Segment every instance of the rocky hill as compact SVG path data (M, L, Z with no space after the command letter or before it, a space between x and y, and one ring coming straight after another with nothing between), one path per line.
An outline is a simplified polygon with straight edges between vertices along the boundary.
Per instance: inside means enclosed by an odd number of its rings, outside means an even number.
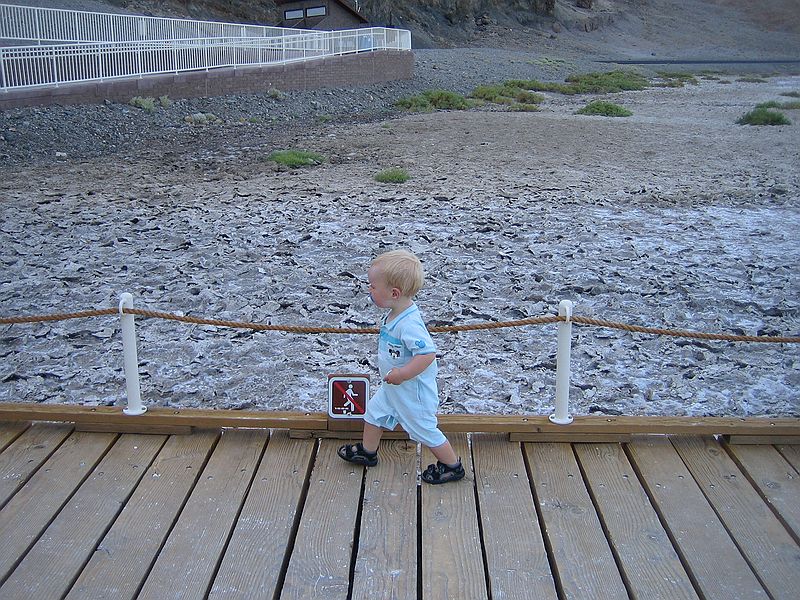
M349 0L372 24L410 29L415 48L475 46L518 49L536 45L537 38L565 33L564 41L579 51L595 54L641 56L657 55L714 57L745 56L754 58L797 57L800 32L800 4L795 0L590 0ZM273 0L3 0L8 2L33 6L265 24L277 24L281 12Z

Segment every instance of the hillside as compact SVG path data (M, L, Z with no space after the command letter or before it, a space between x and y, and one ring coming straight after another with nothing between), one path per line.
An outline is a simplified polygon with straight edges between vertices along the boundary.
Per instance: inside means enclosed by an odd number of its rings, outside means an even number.
M469 46L523 49L535 47L545 40L555 40L565 50L611 57L685 57L722 59L733 57L764 58L797 57L800 46L800 8L796 0L763 0L756 3L745 0L427 0L358 0L359 10L374 24L411 29L416 48ZM266 24L277 23L279 12L273 0L10 0L17 4L107 12L118 12Z

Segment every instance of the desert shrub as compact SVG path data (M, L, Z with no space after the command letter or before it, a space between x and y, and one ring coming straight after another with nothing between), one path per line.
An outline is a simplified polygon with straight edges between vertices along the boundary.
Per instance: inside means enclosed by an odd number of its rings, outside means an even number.
M283 100L285 96L284 95L279 89L275 88L272 88L268 90L267 95L270 99L277 100Z
M772 108L780 108L781 106L780 102L774 101L769 101L767 102L761 103L756 106L756 108L763 108L767 109Z
M796 98L800 98L800 92L796 91L792 91L788 92L784 92L779 95L784 96Z
M781 104L780 108L791 110L795 110L800 109L800 101L789 101L791 102L786 102Z
M765 83L769 82L764 78L751 76L746 76L748 77L742 77L737 79L738 82L755 83Z
M621 106L607 101L598 100L590 103L583 108L577 111L576 114L587 115L597 115L611 117L624 117L631 116L633 113Z
M159 97L159 103L162 108L168 108L173 105L173 101L167 96L169 95L163 95Z
M405 169L395 167L384 170L376 174L374 178L377 181L383 183L404 183L411 177Z
M212 113L206 113L198 112L184 117L184 122L190 125L196 126L201 125L206 125L219 124L224 121Z
M650 84L648 79L642 75L629 71L610 71L612 72L582 74L568 76L565 83L559 83L541 82L537 80L510 80L507 84L524 89L536 91L547 91L565 94L613 93L623 91L636 91L646 89Z
M302 150L284 150L272 152L269 156L268 159L279 164L292 168L308 166L315 166L324 162L324 157L318 153Z
M153 112L155 109L155 99L151 97L145 97L137 96L132 98L129 102L130 105L141 109L147 112Z
M699 82L693 74L685 72L658 72L657 75L664 80L662 84L655 84L660 87L676 87L674 88L682 87L686 84L699 85Z
M476 87L470 95L470 97L483 100L494 103L511 105L515 103L534 104L540 103L545 99L542 95L530 91L514 84L511 80L505 83L490 85L481 85Z
M535 112L540 110L538 104L522 103L516 103L510 106L510 110L518 112Z
M792 123L782 113L764 108L757 108L742 116L736 123L742 125L788 125Z
M401 99L395 103L397 107L413 111L452 110L465 110L473 107L474 104L461 95L457 93L445 90L436 89L426 91L416 96Z

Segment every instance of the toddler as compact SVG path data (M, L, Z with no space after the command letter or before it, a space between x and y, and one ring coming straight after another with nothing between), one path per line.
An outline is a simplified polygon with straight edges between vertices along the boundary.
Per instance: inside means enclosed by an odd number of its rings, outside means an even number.
M378 350L378 364L382 384L367 405L362 443L340 446L338 454L342 459L359 465L374 466L379 462L377 452L383 429L392 430L399 423L412 439L429 447L438 463L429 465L422 475L422 480L433 485L459 480L465 476L464 468L448 440L439 429L436 414L438 405L436 349L413 298L424 283L423 268L418 258L408 251L397 250L382 254L375 259L368 271L369 289L372 301L379 307L391 311L384 317L380 331Z

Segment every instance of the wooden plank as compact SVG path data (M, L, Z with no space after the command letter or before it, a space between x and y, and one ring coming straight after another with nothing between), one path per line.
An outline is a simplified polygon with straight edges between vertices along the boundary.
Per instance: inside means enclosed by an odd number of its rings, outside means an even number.
M785 445L781 444L776 447L784 457L794 468L794 469L800 473L800 445Z
M294 439L307 439L314 438L329 439L348 440L354 442L361 441L362 435L362 431L321 430L289 430L290 437ZM407 433L403 431L385 431L382 436L382 440L408 440L409 438Z
M123 435L118 440L32 548L2 587L1 595L10 598L62 598L68 590L130 494L163 444L166 438L144 435Z
M39 467L56 449L72 431L72 426L38 423L30 427L0 454L0 509L30 477Z
M800 570L798 563L800 559L800 548L757 492L717 441L712 438L676 437L672 442L703 491L765 587L774 599L796 598L800 585Z
M734 435L730 436L725 436L727 442L731 444L742 445L748 444L757 445L795 444L800 444L800 437L796 436L766 436L744 435Z
M3 542L0 546L0 582L4 581L73 493L81 484L117 437L115 434L91 434L78 432L71 435L48 460L10 500L0 512L0 538Z
M352 554L352 550L364 473L364 468L344 462L335 454L340 442L332 440L322 440L310 479L307 497L281 595L281 600L334 600L347 598L349 589L349 576Z
M138 424L134 422L125 424L85 423L79 423L74 426L77 431L101 432L134 433L139 434L162 435L188 435L192 433L193 427L188 425L158 425Z
M475 600L488 598L474 488L472 462L465 433L448 436L455 451L460 456L467 473L466 478L458 482L439 485L422 484L421 494L422 548L421 582L423 598L461 598ZM426 447L422 454L421 469L425 469L428 464L436 460Z
M191 426L201 428L216 428L220 427L318 429L327 429L327 416L323 413L311 413L264 411L238 411L191 409L179 409L151 407L143 415L135 416L125 415L120 407L90 407L75 405L49 405L25 403L0 403L0 421L18 421L22 420L71 422L85 424L107 424L131 425L134 420L143 426Z
M379 449L380 459L379 465L366 471L357 557L354 571L352 596L353 600L373 600L377 598L417 598L417 444L394 440L383 441Z
M628 445L632 463L639 473L642 482L670 536L673 543L700 595L707 600L729 600L733 598L766 599L767 595L676 451L667 438L655 438L645 441L638 441Z
M716 434L800 436L800 419L796 418L673 417L577 416L569 426L554 424L545 416L520 416L494 415L484 416L451 414L439 416L439 427L446 432L593 433L614 434L680 434L707 435ZM286 428L300 430L327 430L327 414L289 412L151 408L144 415L133 417L124 415L120 407L88 407L73 405L49 405L26 403L0 403L0 421L61 421L82 423L131 424L132 420L154 426L160 425L171 426L267 428Z
M620 444L576 444L574 447L608 538L617 557L631 597L642 600L697 599L697 594L650 501L634 472Z
M749 445L741 446L728 445L728 448L740 469L744 471L763 497L767 500L782 522L792 533L796 542L800 540L800 477L797 472L773 446L753 446Z
M224 432L158 557L138 597L142 600L149 599L161 600L205 597L225 547L263 451L269 432L265 430L233 430Z
M628 594L584 482L571 446L567 444L544 444L524 444L530 470L532 482L541 513L547 542L553 555L555 576L565 598L587 600L591 598L604 599L628 599Z
M621 442L630 441L635 437L631 434L622 433L614 434L588 433L509 433L509 441L514 442L574 443L592 443Z
M491 596L509 600L535 598L544 600L557 598L556 590L520 445L506 440L504 434L473 434L472 441L474 468Z
M169 438L109 531L103 539L67 596L71 600L110 598L117 600L134 598L196 481L219 436L219 430L206 430L187 436L173 436Z
M30 426L30 422L24 421L19 421L15 422L0 422L0 453L9 445Z
M250 598L254 599L273 598L278 590L294 537L304 497L305 488L316 443L312 441L290 441L286 429L272 433L211 591L209 598L239 599Z

